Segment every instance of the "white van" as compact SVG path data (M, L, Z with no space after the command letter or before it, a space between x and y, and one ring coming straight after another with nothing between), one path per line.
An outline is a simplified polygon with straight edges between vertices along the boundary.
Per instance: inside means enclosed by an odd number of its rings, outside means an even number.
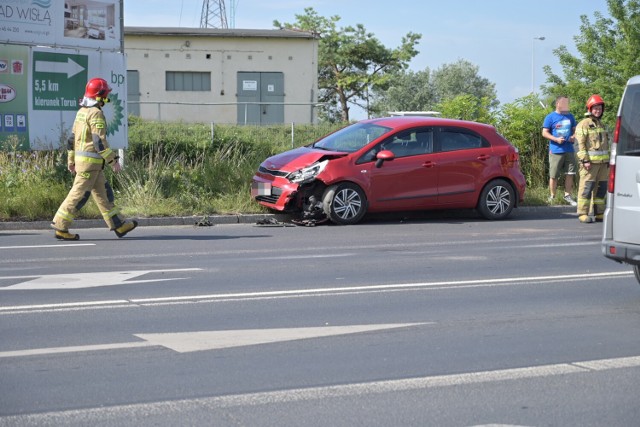
M605 256L616 261L633 265L636 278L640 283L640 76L635 76L628 81L620 104L611 152L607 200L607 205L604 216L604 223L602 249Z

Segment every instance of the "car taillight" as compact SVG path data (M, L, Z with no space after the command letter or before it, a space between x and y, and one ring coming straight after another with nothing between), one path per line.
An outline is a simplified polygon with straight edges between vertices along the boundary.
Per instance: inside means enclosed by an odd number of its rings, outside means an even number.
M615 162L611 162L609 168L608 193L614 193L615 187L615 171L616 167Z
M614 143L618 143L619 142L619 138L621 123L621 118L619 115L617 118L614 134L614 140L613 138Z
M513 164L517 164L519 161L519 154L516 148L512 151L510 150L506 155L502 156L502 160L503 164L510 166L513 166Z

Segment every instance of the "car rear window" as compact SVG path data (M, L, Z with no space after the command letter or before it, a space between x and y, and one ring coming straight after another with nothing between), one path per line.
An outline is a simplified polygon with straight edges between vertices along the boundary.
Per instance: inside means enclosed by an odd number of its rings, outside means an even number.
M640 156L640 85L629 85L626 90L621 111L620 131L618 141L618 155L631 155Z

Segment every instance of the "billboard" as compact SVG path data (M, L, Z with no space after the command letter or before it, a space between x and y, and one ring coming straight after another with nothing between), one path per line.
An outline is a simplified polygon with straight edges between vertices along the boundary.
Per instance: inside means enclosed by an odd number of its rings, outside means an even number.
M44 44L52 46L97 48L111 50L121 50L122 33L121 6L120 0L2 0L0 7L0 39L3 43L40 45Z
M4 0L0 7L0 38L9 42L0 46L0 149L15 148L26 150L45 150L59 148L66 142L88 80L95 77L102 77L112 86L111 101L103 110L108 122L107 135L111 148L123 148L127 147L126 64L122 44L121 0Z

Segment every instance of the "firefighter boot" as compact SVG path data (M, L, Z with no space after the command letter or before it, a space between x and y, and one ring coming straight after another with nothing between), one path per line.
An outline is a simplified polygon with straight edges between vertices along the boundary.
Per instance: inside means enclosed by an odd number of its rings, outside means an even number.
M55 230L55 238L59 240L70 241L74 241L79 240L79 235L70 233L68 231L63 231Z
M586 215L580 215L579 218L578 218L581 223L592 223L593 221L593 220L590 216Z
M119 227L114 230L118 238L122 238L123 237L128 233L137 227L138 224L137 221L132 221L130 222L126 222Z

